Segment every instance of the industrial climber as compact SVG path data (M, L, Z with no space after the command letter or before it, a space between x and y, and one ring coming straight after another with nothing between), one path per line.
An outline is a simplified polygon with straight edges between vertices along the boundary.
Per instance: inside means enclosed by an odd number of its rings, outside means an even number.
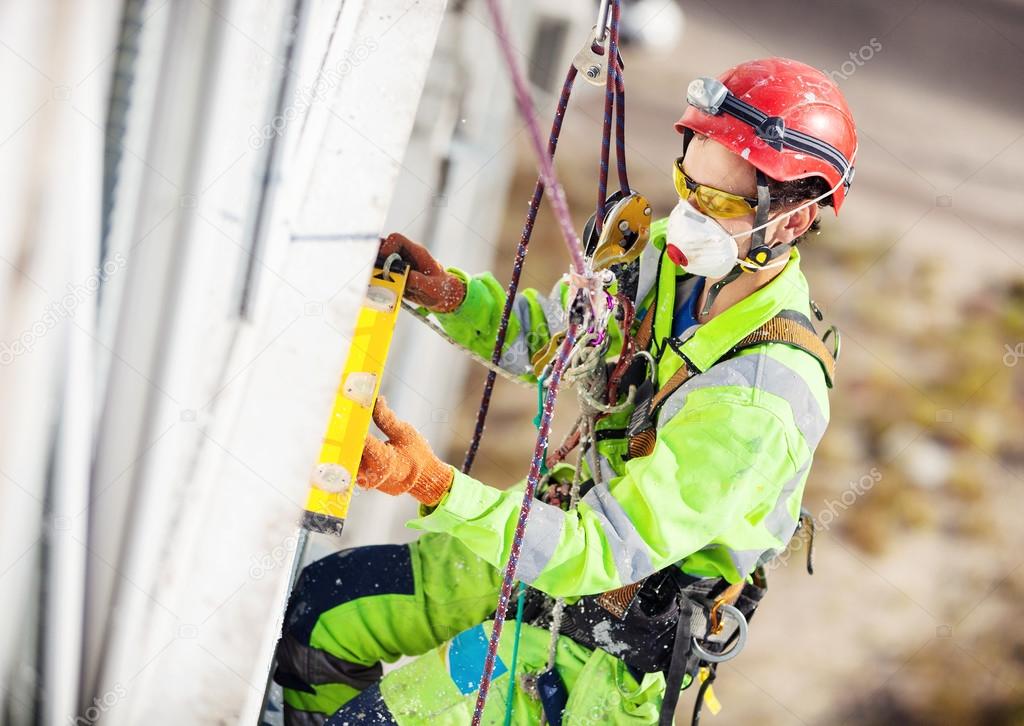
M641 352L622 381L616 411L599 417L580 474L580 498L575 509L565 506L566 463L552 468L540 484L521 547L517 576L528 587L515 674L509 673L515 631L504 629L483 722L500 724L511 692L514 723L593 723L668 723L680 688L695 680L696 665L714 661L701 633L691 631L692 606L729 603L748 616L763 590L763 565L785 547L797 528L804 484L828 419L834 361L809 319L815 314L797 245L826 205L838 215L853 177L857 130L841 91L822 73L794 60L770 58L740 64L717 77L696 79L687 89L687 107L674 127L681 136L681 155L669 161L679 201L668 217L655 221L628 290L635 312L630 330L612 330L613 342L628 337ZM367 438L358 483L395 495L410 494L422 504L409 526L424 532L413 544L368 546L341 551L305 567L290 600L276 659L290 726L351 723L466 724L471 721L504 564L509 556L523 489L501 491L460 472L435 456L422 436L378 401L373 418L386 439ZM491 274L472 275L440 265L422 246L394 233L383 242L383 254L399 253L411 268L405 296L428 310L453 339L481 356L490 357L505 293ZM566 326L564 284L549 297L528 289L517 296L501 366L513 374L534 381L529 358ZM566 598L552 668L548 668L553 598ZM419 656L382 678L381 662Z

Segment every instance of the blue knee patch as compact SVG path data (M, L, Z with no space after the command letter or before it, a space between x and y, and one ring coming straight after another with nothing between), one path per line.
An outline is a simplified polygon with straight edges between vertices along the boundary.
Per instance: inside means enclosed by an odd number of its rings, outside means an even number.
M308 643L312 631L321 615L327 611L352 600L375 595L396 594L412 595L416 592L410 550L407 545L374 545L354 548L342 551L313 562L304 569L289 599L284 629L303 643Z
M488 638L482 624L462 632L451 640L448 650L448 664L450 677L462 694L467 695L478 691L488 648ZM508 671L500 657L496 657L493 678L497 678Z

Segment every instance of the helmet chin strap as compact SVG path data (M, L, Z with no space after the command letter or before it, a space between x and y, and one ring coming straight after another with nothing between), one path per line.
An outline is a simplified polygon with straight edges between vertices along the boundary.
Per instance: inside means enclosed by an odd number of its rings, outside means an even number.
M699 313L699 318L706 317L720 292L726 285L734 281L745 271L750 272L780 266L778 262L771 264L781 252L792 247L792 243L779 244L773 247L764 244L771 201L767 177L761 170L756 170L758 203L755 215L754 230L751 235L751 247L745 259L737 262L730 272L711 286L706 300Z

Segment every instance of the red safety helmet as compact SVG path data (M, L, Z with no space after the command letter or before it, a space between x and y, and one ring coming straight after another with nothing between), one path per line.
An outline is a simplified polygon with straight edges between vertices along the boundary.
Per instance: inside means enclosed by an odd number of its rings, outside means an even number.
M745 159L770 178L780 182L820 175L833 189L833 207L837 215L854 176L853 159L857 145L856 125L841 91L823 72L797 61L776 57L745 62L728 70L717 79L703 78L692 81L687 92L688 107L674 127L682 134L688 129L711 138Z

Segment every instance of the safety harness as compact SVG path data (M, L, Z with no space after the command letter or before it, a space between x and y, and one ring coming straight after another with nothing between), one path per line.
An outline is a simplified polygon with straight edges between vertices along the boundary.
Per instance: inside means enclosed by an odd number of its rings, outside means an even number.
M600 595L586 596L563 608L558 625L558 633L592 649L601 649L623 661L638 683L646 673L665 673L666 686L659 723L670 726L682 687L701 675L701 668L709 676L718 664L732 659L743 649L747 636L747 626L767 588L763 567L759 568L749 581L731 585L722 578L699 578L688 575L672 565L639 582ZM569 695L554 669L536 676L539 683L547 685L536 692L549 724L561 724L561 707ZM522 621L540 628L552 628L555 601L538 590L527 587Z

